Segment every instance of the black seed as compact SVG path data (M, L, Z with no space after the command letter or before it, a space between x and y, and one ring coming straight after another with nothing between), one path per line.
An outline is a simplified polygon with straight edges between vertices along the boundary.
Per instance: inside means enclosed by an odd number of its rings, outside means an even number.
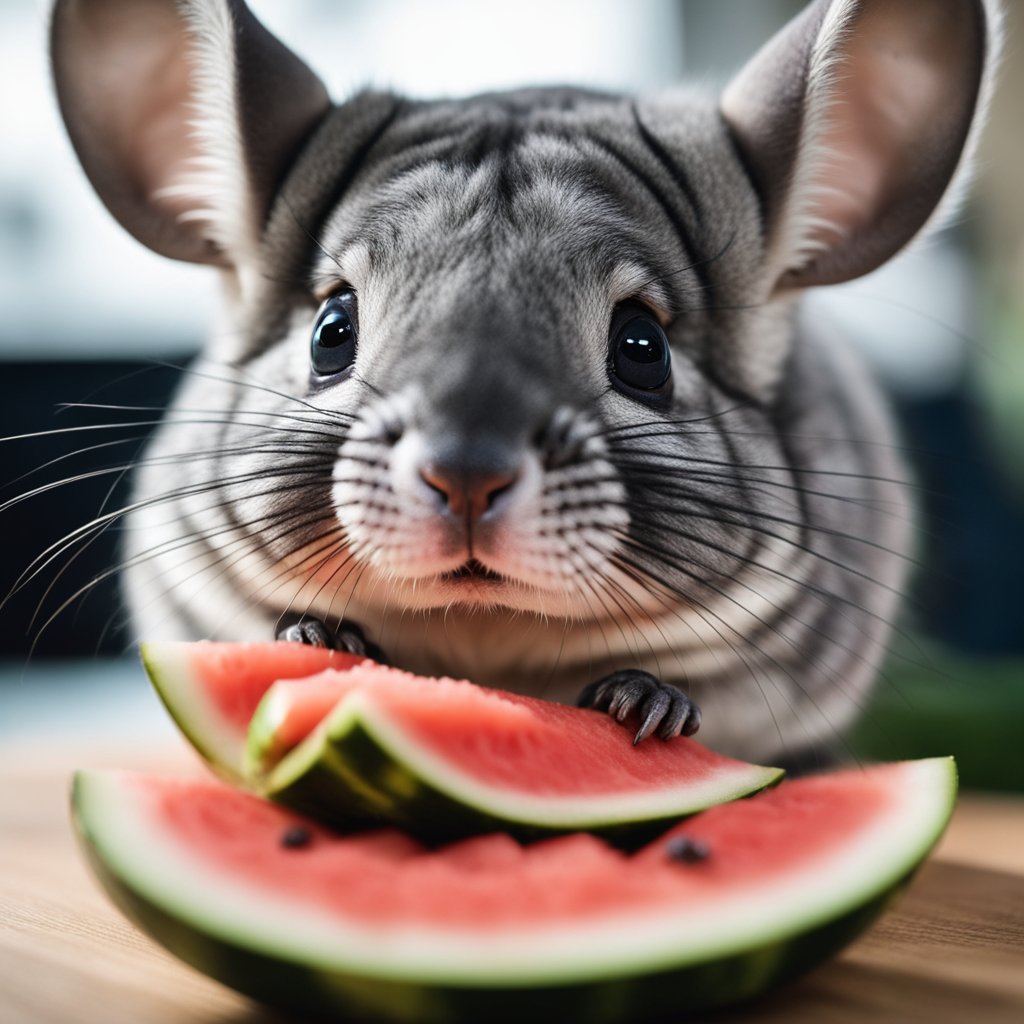
M311 832L307 827L300 825L288 827L281 836L281 846L287 849L300 849L309 845L312 841L313 837Z
M666 845L666 854L670 860L681 863L690 864L702 862L710 856L711 852L710 846L703 841L686 836L677 836L669 841Z

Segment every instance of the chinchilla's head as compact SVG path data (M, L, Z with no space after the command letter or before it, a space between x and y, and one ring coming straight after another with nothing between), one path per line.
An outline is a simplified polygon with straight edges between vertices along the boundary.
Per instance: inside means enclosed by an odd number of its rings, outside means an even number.
M812 3L744 68L717 101L680 91L633 99L560 87L426 103L368 91L335 106L314 73L257 22L240 0L59 0L52 29L59 101L85 171L112 213L143 243L164 254L221 268L225 307L204 355L153 451L168 460L141 475L147 509L136 561L178 524L192 564L162 569L162 586L213 634L233 630L211 596L229 587L250 606L361 618L372 634L389 610L513 610L580 625L603 623L596 645L620 660L655 646L734 649L780 601L779 581L808 578L795 562L820 541L820 566L838 560L821 534L810 541L805 474L816 456L794 437L804 407L818 401L815 428L846 438L855 428L826 371L795 353L792 301L805 287L853 278L879 265L932 220L970 150L990 64L992 8L978 0L840 0ZM836 514L836 531L864 531L849 501Z

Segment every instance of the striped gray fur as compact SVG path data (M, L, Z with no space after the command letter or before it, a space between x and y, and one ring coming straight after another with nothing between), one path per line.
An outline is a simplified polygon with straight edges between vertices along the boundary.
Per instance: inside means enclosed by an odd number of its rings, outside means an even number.
M906 489L892 425L867 375L833 331L800 315L800 287L779 287L776 198L744 143L743 120L709 97L683 90L640 98L543 88L430 103L367 91L325 111L282 176L253 252L229 254L223 311L204 358L193 367L139 469L129 524L127 591L139 637L269 639L289 615L356 622L401 667L569 701L585 683L619 668L642 668L690 693L704 711L701 738L715 748L754 760L793 755L834 742L861 708L883 657L904 575L909 533ZM515 452L519 477L464 544L443 528L416 475L423 452ZM609 322L627 300L655 310L671 342L674 386L668 407L646 405L609 384ZM319 301L344 287L358 296L358 349L352 374L326 383L309 375L309 336ZM817 3L803 19L820 38L839 15L855 20L862 5ZM445 574L471 556L502 578L498 583L455 581Z

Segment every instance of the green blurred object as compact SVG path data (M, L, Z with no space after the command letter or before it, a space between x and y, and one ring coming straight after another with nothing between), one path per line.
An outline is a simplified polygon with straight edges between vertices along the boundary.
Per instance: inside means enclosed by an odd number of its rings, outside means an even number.
M985 344L978 353L975 362L974 382L981 392L980 408L984 410L990 439L1000 465L1018 495L1024 495L1024 310L1019 305L999 304L993 300L989 309L989 321L984 332Z
M906 644L891 657L864 715L849 737L849 752L866 761L893 760L951 754L955 756L963 789L1024 792L1024 659L970 659L950 653L928 640L916 645Z

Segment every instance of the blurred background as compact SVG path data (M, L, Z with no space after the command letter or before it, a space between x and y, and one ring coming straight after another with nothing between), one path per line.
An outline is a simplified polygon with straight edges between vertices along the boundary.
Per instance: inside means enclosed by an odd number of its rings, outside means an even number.
M113 567L118 561L116 524L74 555L60 548L61 538L126 499L126 477L117 469L141 446L153 413L116 414L75 404L162 407L201 340L215 300L213 274L152 255L121 230L93 196L64 135L52 95L46 59L46 3L2 0L0 21L0 438L0 598L0 739L42 729L55 714L85 730L100 712L108 725L163 728L163 719L129 655ZM842 319L893 399L920 491L919 562L904 620L876 698L851 742L860 757L897 757L957 753L965 784L992 789L1024 789L1024 125L1024 0L1008 0L1006 56L969 203L951 230L865 279L812 296L826 315ZM636 92L670 85L687 76L717 87L802 4L797 0L520 0L513 5L456 0L289 0L252 0L256 14L314 67L338 98L369 82L425 96L558 81ZM71 428L112 418L141 424L115 436L131 441L103 448L103 432L76 435Z

